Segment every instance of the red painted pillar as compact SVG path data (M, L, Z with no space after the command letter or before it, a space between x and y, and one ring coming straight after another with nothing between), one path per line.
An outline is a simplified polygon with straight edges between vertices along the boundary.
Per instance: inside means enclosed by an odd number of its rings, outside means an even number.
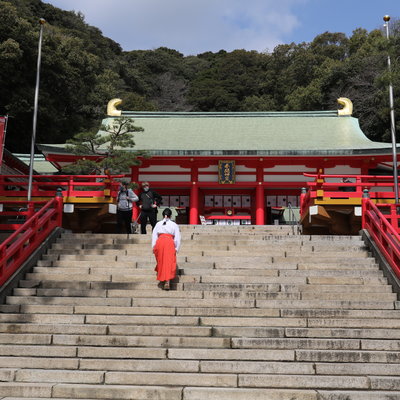
M257 166L256 175L257 180L256 193L256 225L265 225L265 203L264 188L262 184L264 180L263 158L260 158L260 165Z
M258 184L256 188L256 225L264 225L265 223L265 208L264 191L264 187L263 187L261 182L258 182Z
M190 203L189 220L189 224L191 225L195 225L199 224L199 198L198 177L198 167L194 166L192 166L191 171L191 180L192 184L190 192Z
M199 190L198 186L196 182L192 182L192 184L190 194L190 205L189 224L192 225L197 225L199 222Z

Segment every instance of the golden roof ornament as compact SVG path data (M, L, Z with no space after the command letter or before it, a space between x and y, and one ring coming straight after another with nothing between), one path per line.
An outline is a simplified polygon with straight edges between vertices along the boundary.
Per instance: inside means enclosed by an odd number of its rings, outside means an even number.
M343 106L343 108L338 110L338 115L341 116L351 116L353 111L353 104L350 99L342 97L340 98L338 98L337 101L339 104Z
M114 98L108 102L107 109L107 116L121 116L121 110L118 110L116 107L121 104L122 104L122 99L116 98Z

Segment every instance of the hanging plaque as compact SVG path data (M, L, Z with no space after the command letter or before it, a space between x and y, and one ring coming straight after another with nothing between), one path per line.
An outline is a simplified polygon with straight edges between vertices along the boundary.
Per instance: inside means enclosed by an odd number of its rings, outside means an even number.
M235 175L235 161L233 160L219 160L218 171L219 179L219 183L222 184L234 184L236 176Z

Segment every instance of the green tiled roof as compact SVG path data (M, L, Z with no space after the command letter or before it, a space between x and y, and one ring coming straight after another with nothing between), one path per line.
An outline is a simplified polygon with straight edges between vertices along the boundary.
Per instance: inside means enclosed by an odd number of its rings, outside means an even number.
M49 162L48 162L42 154L36 154L35 153L34 158L33 166L35 173L42 174L52 174L58 171L59 170L55 167ZM13 155L28 166L30 165L30 154L15 154Z
M138 112L122 111L122 117L132 118L136 126L144 127L144 132L135 134L135 150L145 150L154 155L283 155L339 155L387 153L392 146L387 143L374 142L368 139L361 130L357 119L350 116L338 116L338 111L308 112L257 112L241 113L225 112L221 113L213 112ZM41 146L43 151L50 151L51 147L58 147L61 152L60 145ZM102 121L107 124L117 117L108 117Z
M333 151L361 149L389 148L389 144L373 142L368 139L361 130L357 118L338 116L337 111L326 112L284 112L218 113L198 113L122 112L122 116L132 118L137 126L144 128L144 132L135 134L136 149L145 150L155 154L179 153L187 151L198 152L217 152L224 151L233 154L237 152L276 152ZM103 123L110 123L113 117L104 119Z

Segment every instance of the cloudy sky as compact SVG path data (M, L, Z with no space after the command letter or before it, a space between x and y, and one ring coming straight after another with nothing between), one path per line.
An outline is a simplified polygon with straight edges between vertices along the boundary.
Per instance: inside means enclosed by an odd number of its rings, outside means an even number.
M86 22L99 28L107 36L119 43L124 50L153 49L163 46L177 50L187 55L194 55L207 51L212 51L241 49L263 51L271 51L277 44L310 41L318 34L325 32L343 32L350 36L354 29L362 27L368 30L379 28L383 23L382 17L387 14L398 19L400 15L400 0L207 0L43 0L65 10L81 11L84 15Z

